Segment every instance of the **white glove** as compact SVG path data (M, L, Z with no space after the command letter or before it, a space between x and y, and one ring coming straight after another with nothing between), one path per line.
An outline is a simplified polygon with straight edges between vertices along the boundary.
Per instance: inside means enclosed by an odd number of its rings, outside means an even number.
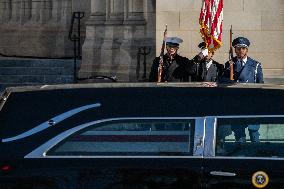
M201 52L203 56L204 57L208 56L208 49L206 48L201 51Z

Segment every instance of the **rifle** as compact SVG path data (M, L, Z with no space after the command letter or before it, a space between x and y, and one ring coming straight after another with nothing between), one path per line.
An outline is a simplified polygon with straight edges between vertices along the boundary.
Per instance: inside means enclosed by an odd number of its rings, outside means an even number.
M162 82L162 78L164 66L163 57L164 55L165 43L167 32L167 26L166 24L166 28L164 32L163 41L161 51L159 58L160 58L159 62L158 73L158 81L156 82Z
M233 54L232 39L232 33L233 35L232 30L232 26L231 24L230 33L230 45L229 56L230 70L230 80L233 81L234 79L234 69L233 64L234 66L233 59Z

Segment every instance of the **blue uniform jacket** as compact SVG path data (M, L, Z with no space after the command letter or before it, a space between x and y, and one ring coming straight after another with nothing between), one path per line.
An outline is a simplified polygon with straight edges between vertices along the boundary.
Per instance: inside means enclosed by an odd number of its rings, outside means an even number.
M237 61L239 60L235 57L233 58L234 66L234 80L241 83L264 83L263 79L263 75L261 63L260 63L253 59L249 57L248 56L247 61L244 66L240 65ZM226 62L225 65L225 69L223 77L228 78L230 77L230 66L229 62Z

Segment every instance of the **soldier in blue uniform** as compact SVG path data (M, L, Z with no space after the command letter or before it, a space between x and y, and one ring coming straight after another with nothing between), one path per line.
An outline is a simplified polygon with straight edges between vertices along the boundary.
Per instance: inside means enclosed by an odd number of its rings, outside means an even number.
M167 37L165 41L167 53L163 56L163 67L162 82L186 82L191 80L191 76L193 73L193 64L188 58L181 56L177 54L179 47L180 43L184 42L183 41L183 40L177 37ZM156 57L153 62L151 70L149 77L149 81L152 82L157 82L158 80L158 69L160 62L160 57Z
M263 83L263 75L261 63L249 57L248 56L248 47L250 46L250 42L247 38L243 37L239 37L235 39L234 39L232 43L232 44L235 49L236 56L235 56L232 60L234 64L234 81L242 83ZM225 70L223 76L223 78L228 79L230 78L230 66L229 62L225 62Z
M195 72L193 76L192 77L192 81L203 82L214 82L219 81L223 74L223 72L224 66L216 61L212 59L214 52L208 51L208 49L206 49L206 45L205 42L203 42L198 45L198 46L201 50L202 51L191 60L195 63L194 66L194 70Z
M233 63L234 73L234 80L235 82L244 83L264 83L263 79L263 75L261 63L249 57L248 56L248 49L250 45L250 41L247 38L243 37L239 37L233 40L232 45L235 49L236 56L232 59ZM249 133L251 142L259 142L259 133L258 131L260 126L258 125L232 125L232 131L234 131L235 137L237 142L246 142L246 139L245 128L248 128ZM225 66L225 70L223 76L226 80L229 80L230 76L230 63L226 61Z

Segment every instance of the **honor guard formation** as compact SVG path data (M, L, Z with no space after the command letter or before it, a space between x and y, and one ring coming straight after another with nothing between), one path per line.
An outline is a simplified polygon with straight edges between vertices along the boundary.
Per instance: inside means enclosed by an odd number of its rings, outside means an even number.
M223 64L216 62L213 58L215 52L213 50L209 50L205 42L200 43L198 46L201 52L191 59L182 56L178 54L178 50L183 40L178 37L166 37L164 41L166 45L166 53L162 54L154 59L149 77L150 82L211 82L226 83L230 82L249 83L264 83L261 63L248 56L248 54L250 43L249 39L242 37L235 38L232 43L236 55L231 60L226 62ZM161 70L160 75L157 70ZM232 72L234 76L230 76ZM160 76L160 81L158 80Z
M182 56L178 54L179 48L183 41L183 39L176 37L166 37L167 29L166 28L160 56L154 59L149 77L149 82L203 82L226 83L264 83L261 63L248 56L248 54L250 43L249 39L242 37L235 38L231 43L230 56L230 60L222 64L214 60L213 57L215 52L214 49L209 49L207 42L202 42L197 46L200 48L200 52L191 59ZM246 127L250 138L250 142L259 142L259 131L260 125L254 124L255 125L243 124L238 124L236 125L231 125L229 129L220 129L218 134L219 138L217 145L219 152L222 152L222 143L226 137L234 131L235 141L239 143L246 143ZM236 55L233 57L233 48ZM166 49L166 53L164 53L164 48ZM229 35L232 35L231 30Z

